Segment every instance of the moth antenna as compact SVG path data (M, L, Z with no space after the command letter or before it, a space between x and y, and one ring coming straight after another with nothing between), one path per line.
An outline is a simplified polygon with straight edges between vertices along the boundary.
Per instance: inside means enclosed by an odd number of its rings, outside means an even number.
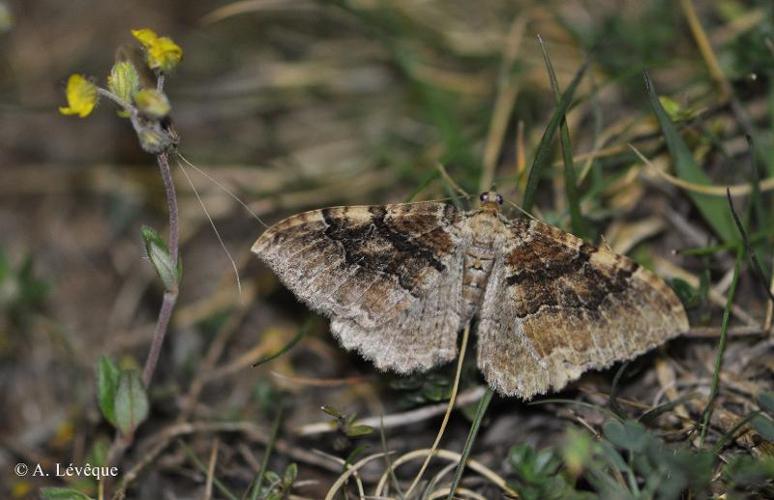
M196 166L184 157L181 153L177 152L177 156L187 165L189 166L205 177L242 206L250 215L266 228L270 227L237 195L221 182L216 179L202 169Z
M437 161L436 167L439 171L442 177L452 188L452 189L465 198L471 198L471 194L464 190L448 173L444 165Z
M191 187L198 201L212 228L221 247L225 253L231 265L235 275L238 292L241 301L242 295L242 291L241 282L238 269L236 263L224 242L215 224L191 178L183 165L178 160L177 164ZM189 165L194 166L187 161L186 161ZM183 156L177 155L181 158Z
M515 208L520 212L525 215L529 218L534 220L538 219L533 215L526 211L519 205L507 199L504 199L507 203Z

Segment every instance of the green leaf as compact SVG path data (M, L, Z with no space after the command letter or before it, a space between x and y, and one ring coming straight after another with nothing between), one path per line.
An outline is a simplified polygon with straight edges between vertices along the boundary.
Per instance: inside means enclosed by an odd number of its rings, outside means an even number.
M72 488L56 487L45 487L40 490L40 498L44 500L91 500L92 497Z
M107 465L107 459L110 447L110 442L104 437L99 437L94 442L87 456L87 462L93 466L103 466Z
M686 181L696 184L711 185L711 180L696 163L690 150L680 135L661 104L649 76L645 72L644 77L651 105L656 115L670 153L673 159L677 176ZM725 202L722 198L689 191L687 194L709 225L724 242L734 242L738 241L737 233Z
M166 243L155 230L147 226L143 226L141 231L146 247L146 251L149 258L167 290L176 290L182 274L182 269L179 260L176 271Z
M97 389L98 402L100 410L108 422L115 426L116 425L115 412L115 398L118 387L120 374L120 370L111 359L105 356L100 356L96 369Z
M652 457L652 465L661 472L657 472L661 477L657 484L658 498L679 498L682 492L688 491L700 498L710 482L713 470L713 465L715 458L713 454L708 452L695 452L691 450L678 448L676 449L665 446L663 442L659 442L663 449ZM642 475L647 476L646 472L640 471Z
M286 488L290 487L295 481L298 475L298 471L296 463L291 463L286 467L284 474L283 483Z
M580 208L580 201L572 153L572 149L569 132L565 116L563 116L560 122L560 139L561 149L564 167L564 187L570 214L572 232L581 237L588 237L589 235L587 231L586 224ZM538 36L539 43L542 51L545 64L549 75L550 83L555 95L556 104L559 105L561 101L561 94L557 78L551 61L543 41L542 37Z
M592 458L595 448L593 440L589 434L574 428L568 428L561 451L563 460L567 468L574 476L578 476Z
M280 482L280 478L278 474L273 471L269 470L267 470L265 474L266 481L270 484L275 484Z
M148 416L149 406L147 395L138 370L130 369L121 372L115 399L115 412L116 426L123 435L131 435L136 429Z
M680 278L674 278L671 280L671 286L678 296L678 297L685 307L689 309L696 307L702 303L702 296L699 289L692 286L686 281Z
M619 448L635 452L640 452L644 450L648 443L649 437L644 426L638 422L630 420L622 422L615 420L608 420L603 426L603 433L608 440Z
M602 455L608 462L611 465L620 471L625 471L629 468L621 455L609 441L601 441L599 444L599 448Z
M339 419L343 418L344 417L343 413L334 407L328 405L324 405L319 409L325 413L332 417Z
M107 80L109 90L129 105L133 102L134 97L140 87L140 83L139 76L136 69L132 63L128 61L118 61L112 68ZM125 117L129 116L126 110L118 112L120 116Z
M549 165L551 161L551 144L561 121L564 117L572 101L575 91L587 67L585 63L578 71L567 89L562 96L545 130L538 146L536 152L529 174L522 204L523 211L530 212L535 200L535 195L540 178L545 167Z
M765 411L770 414L774 414L774 392L772 391L762 392L762 393L758 395L758 403L761 409Z
M345 434L349 437L358 437L365 436L371 434L375 430L371 426L365 425L351 425L346 429Z
M762 415L757 415L752 419L750 423L761 436L766 440L770 442L774 442L774 422L770 419Z
M743 455L735 458L726 465L723 470L724 475L732 485L744 488L751 489L763 488L771 484L771 478L774 477L774 457L768 456L763 456L757 459L751 456Z

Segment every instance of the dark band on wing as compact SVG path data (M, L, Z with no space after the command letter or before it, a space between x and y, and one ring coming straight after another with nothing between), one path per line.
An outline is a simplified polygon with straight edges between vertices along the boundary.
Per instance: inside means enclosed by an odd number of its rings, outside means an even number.
M521 318L538 312L541 308L555 306L574 309L582 308L595 313L609 295L625 292L629 285L629 279L639 266L635 263L627 259L620 261L623 265L615 270L611 276L596 268L590 261L593 254L597 252L598 248L585 242L576 250L547 238L539 237L539 242L532 241L513 251L508 258L509 267L521 269L505 279L506 286L518 286L522 291L523 307L515 313ZM566 281L576 285L572 288Z
M385 219L386 211L384 207L370 207L369 210L372 214L372 222L379 234L391 243L395 249L411 256L416 256L424 260L439 272L443 272L447 267L437 259L432 251L421 244L402 233L393 230Z
M371 219L367 224L353 224L344 218L332 216L332 209L322 209L321 214L326 227L324 233L328 238L336 242L343 251L345 262L350 265L356 265L375 273L395 276L400 286L416 296L417 278L425 267L431 267L440 273L445 271L446 267L436 256L432 248L446 251L451 244L449 236L442 228L438 227L438 214L427 213L428 222L415 229L433 228L423 233L423 239L430 241L431 247L427 247L401 230L392 227L394 222L387 219L387 211L385 207L370 207ZM385 259L385 253L371 251L376 241L383 241L390 245L398 254Z

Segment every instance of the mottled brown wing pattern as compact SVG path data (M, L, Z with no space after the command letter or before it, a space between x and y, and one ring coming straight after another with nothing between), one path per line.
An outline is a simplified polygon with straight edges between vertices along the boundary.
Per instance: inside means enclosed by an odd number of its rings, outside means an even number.
M346 348L358 350L380 368L404 372L430 368L455 357L457 332L460 328L462 255L458 227L461 217L454 207L440 203L426 202L380 206L338 207L312 211L290 217L269 228L251 249L271 267L287 287L312 308L330 317L332 331Z
M687 330L688 322L682 305L671 289L659 278L629 259L593 245L551 226L532 220L516 220L508 223L510 231L502 243L501 260L494 267L480 311L478 363L489 383L503 394L529 398L534 395L560 389L589 369L607 367L615 361L632 358Z

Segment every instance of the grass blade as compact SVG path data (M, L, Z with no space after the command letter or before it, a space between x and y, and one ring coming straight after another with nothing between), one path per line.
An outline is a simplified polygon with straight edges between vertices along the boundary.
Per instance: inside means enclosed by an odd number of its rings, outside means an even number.
M269 440L267 444L261 464L261 468L258 475L255 480L252 489L250 498L253 500L257 499L262 485L263 479L267 470L270 457L279 432L279 428L282 420L282 402L278 403L277 413L273 423Z
M536 191L542 172L551 162L551 143L555 135L561 121L564 117L568 109L578 85L588 66L586 62L578 71L559 101L553 115L548 124L538 145L536 152L529 174L522 204L523 211L530 212L534 204Z
M764 293L768 296L770 301L774 302L774 295L769 288L767 274L758 258L754 248L752 246L749 238L743 224L734 208L732 200L729 193L728 198L728 202L730 206L734 222L741 236L742 242L746 251L752 270L757 282L762 286Z
M651 106L659 122L666 143L673 160L678 177L691 183L708 185L712 184L711 180L696 163L690 150L665 112L659 100L648 74L644 72L644 77ZM729 212L726 205L722 199L695 192L687 192L690 198L708 224L724 242L737 242L738 238Z
M493 390L488 386L486 391L479 402L473 422L470 429L465 443L460 461L456 469L447 500L453 500L455 492L458 486L477 435L479 428L493 395Z
M728 329L730 318L730 312L738 282L743 254L742 246L740 246L736 257L733 278L728 293L726 306L724 310L713 373L710 395L706 406L703 412L700 433L700 444L703 445L714 408L714 403L719 391L720 372L722 368L722 363L727 343Z
M256 367L280 357L294 347L307 333L311 325L311 321L307 321L299 330L297 334L282 348L278 351L262 358L253 363L252 367Z
M564 177L565 193L567 200L570 215L572 232L577 235L583 237L587 237L591 236L587 232L586 224L581 212L580 205L580 199L578 191L569 132L566 120L566 116L563 113L560 123L560 140L562 155L564 166ZM549 75L550 83L555 95L556 104L559 105L561 100L561 93L556 75L542 37L538 34L538 39L542 52L547 71Z
M700 433L700 446L703 445L714 408L714 404L718 394L719 389L720 373L722 366L723 356L726 349L731 308L733 304L742 262L744 258L744 245L739 244L737 248L737 253L734 266L734 270L731 284L728 290L726 305L723 314L720 334L714 366L713 375L709 398L706 406L703 412ZM736 217L729 192L728 197L729 207Z

